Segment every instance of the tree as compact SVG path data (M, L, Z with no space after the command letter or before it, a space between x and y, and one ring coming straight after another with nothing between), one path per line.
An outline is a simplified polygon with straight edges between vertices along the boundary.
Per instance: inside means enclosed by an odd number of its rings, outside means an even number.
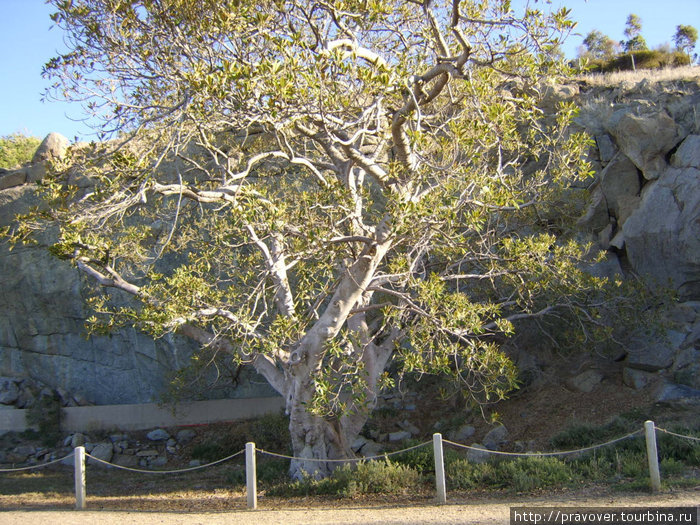
M12 169L17 168L31 160L33 155L41 141L36 137L26 136L20 133L15 133L0 138L0 168Z
M617 53L617 44L610 38L608 36L597 30L592 30L584 39L583 44L586 49L585 55L592 59L599 60L609 60L615 57Z
M692 62L691 54L698 40L698 32L695 27L688 25L680 25L676 27L676 32L674 36L674 42L678 50L687 54Z
M630 14L627 19L624 34L627 39L626 41L620 42L626 52L641 51L649 49L645 40L641 35L641 20L637 14Z
M363 0L338 2L203 0L53 0L55 21L65 29L71 50L45 66L60 92L83 100L105 118L105 131L119 131L109 143L75 150L42 185L49 204L30 217L22 217L11 233L15 241L58 224L61 235L51 249L103 288L135 299L125 306L100 292L93 298L93 327L111 330L127 322L158 336L175 331L203 344L200 361L233 360L252 364L286 400L294 455L308 459L292 463L292 474L329 472L333 464L309 461L350 457L350 445L365 423L381 389L395 380L385 372L390 362L406 372L449 373L479 403L502 398L516 386L516 370L498 346L518 320L556 314L560 324L568 318L598 323L601 307L587 309L588 299L599 300L602 281L580 271L584 251L567 235L564 191L571 181L590 173L581 157L588 139L566 127L576 108L571 103L558 104L556 115L546 116L537 106L551 90L549 82L569 70L549 55L572 26L564 9L547 15L534 9L516 17L507 1L467 2Z

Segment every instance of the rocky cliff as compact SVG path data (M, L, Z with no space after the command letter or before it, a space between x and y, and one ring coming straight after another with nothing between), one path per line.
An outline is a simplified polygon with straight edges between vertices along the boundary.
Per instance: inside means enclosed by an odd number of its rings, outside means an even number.
M595 140L590 159L597 174L586 190L589 194L587 208L578 222L582 232L607 252L607 260L593 270L603 275L640 276L652 286L670 287L678 294L679 300L667 314L673 327L664 337L648 337L631 334L624 382L632 388L644 388L647 373L665 374L669 380L684 383L680 388L700 388L700 199L700 78L681 81L654 83L647 81L595 88L584 83L552 90L553 100L574 97L581 110L577 121ZM122 330L109 337L84 337L83 322L88 314L82 300L87 285L71 266L53 258L40 246L17 247L11 252L6 245L0 246L0 291L0 403L22 407L31 402L32 393L46 386L63 393L65 404L89 402L98 404L146 402L158 397L172 371L185 364L193 348L189 342L172 336L155 341L132 330ZM47 158L64 154L68 141L52 134L44 141L31 165L11 172L0 173L0 228L35 203L35 183L44 175Z

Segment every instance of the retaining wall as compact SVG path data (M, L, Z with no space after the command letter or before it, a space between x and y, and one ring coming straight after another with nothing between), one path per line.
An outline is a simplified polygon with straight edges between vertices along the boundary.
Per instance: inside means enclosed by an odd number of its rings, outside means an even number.
M281 396L260 398L229 399L179 403L172 407L153 403L145 404L111 405L63 408L61 428L67 432L106 430L121 430L125 431L150 429L158 427L167 427L193 425L233 421L253 418L272 413L276 413L284 408L284 400ZM10 431L24 431L29 427L26 420L27 410L0 410L0 434Z

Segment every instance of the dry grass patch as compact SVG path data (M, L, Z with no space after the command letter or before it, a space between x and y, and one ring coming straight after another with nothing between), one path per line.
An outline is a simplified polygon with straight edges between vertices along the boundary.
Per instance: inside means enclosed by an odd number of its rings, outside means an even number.
M576 78L590 86L604 87L613 86L628 83L636 84L644 80L654 83L658 82L673 81L684 81L700 79L700 66L683 66L685 67L667 68L656 70L622 71L614 72L582 75Z

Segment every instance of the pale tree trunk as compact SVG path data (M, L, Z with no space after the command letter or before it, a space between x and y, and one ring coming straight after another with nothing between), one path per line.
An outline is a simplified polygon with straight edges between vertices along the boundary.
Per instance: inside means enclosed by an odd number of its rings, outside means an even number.
M308 410L315 392L314 380L322 365L324 344L335 337L351 315L352 309L360 304L379 264L390 246L390 241L383 235L377 235L377 242L366 248L363 253L346 271L323 314L290 354L289 362L285 372L287 387L287 411L290 417L290 431L294 456L302 459L293 461L290 472L294 478L301 478L303 472L318 477L325 477L341 463L322 461L330 459L345 459L353 457L351 445L367 418L368 410L363 410L352 418L329 421L312 414ZM376 365L371 369L375 380L370 387L371 394L376 397ZM367 344L366 351L375 352L376 348ZM370 361L375 365L379 364L374 356ZM387 362L382 353L382 361Z
M328 459L335 460L346 459L354 457L348 439L354 439L354 436L347 436L338 422L331 422L313 414L308 410L314 393L313 377L295 377L292 384L291 405L289 412L290 420L289 425L294 457L305 459L293 460L290 466L290 473L293 479L300 479L304 474L319 478L326 477L337 467L343 463L337 462L328 462L322 461Z

